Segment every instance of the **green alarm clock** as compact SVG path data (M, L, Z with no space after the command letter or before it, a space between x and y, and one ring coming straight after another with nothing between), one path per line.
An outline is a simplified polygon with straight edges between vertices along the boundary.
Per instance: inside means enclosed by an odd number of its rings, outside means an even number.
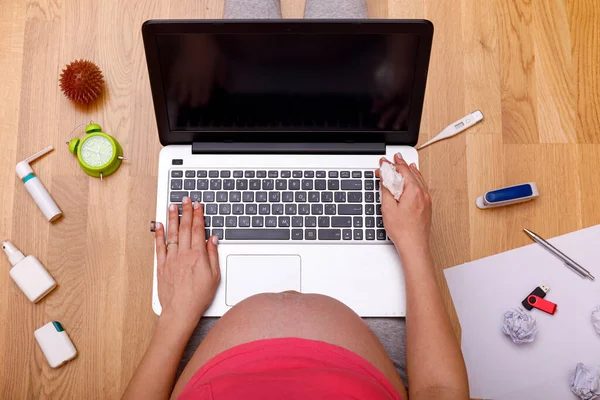
M121 146L115 138L103 132L100 125L92 123L87 125L85 130L86 136L80 139L76 137L67 143L71 152L76 155L80 166L88 175L95 177L103 178L112 174L118 169L122 161L127 159L123 157L123 151Z

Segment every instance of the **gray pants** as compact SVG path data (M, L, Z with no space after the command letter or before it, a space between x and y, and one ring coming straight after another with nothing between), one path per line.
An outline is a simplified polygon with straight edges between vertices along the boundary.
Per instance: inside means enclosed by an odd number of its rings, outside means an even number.
M380 341L392 360L403 381L407 385L406 368L405 329L405 318L365 318L364 320ZM306 0L305 18L318 19L367 19L367 9L366 0ZM224 19L264 19L281 18L280 0L225 0ZM181 362L179 371L181 372L193 355L200 343L219 318L202 318L188 343Z
M305 18L312 19L368 19L366 0L307 0L305 8ZM224 7L224 19L266 19L281 18L281 8L279 0L226 0Z

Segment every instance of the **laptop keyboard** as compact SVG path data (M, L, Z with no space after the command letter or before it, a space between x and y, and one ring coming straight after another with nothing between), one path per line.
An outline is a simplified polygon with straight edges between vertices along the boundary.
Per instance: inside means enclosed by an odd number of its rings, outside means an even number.
M223 241L282 241L375 242L385 243L389 240L384 229L380 202L379 179L374 176L373 170L276 170L251 170L171 169L169 181L169 201L178 205L181 216L181 201L186 196L204 205L206 235L217 235Z

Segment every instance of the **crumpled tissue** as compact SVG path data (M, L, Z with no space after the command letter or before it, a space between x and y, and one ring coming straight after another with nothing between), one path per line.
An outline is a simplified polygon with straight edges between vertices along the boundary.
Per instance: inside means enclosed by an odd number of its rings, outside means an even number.
M504 313L503 317L502 332L510 337L513 342L519 344L532 342L535 338L538 332L535 318L528 312L521 308L514 308L516 309L511 309Z
M571 391L583 400L592 400L600 398L600 373L599 368L594 368L590 369L581 363L577 363L575 370L570 374L570 381Z
M382 183L391 193L396 201L398 201L403 192L404 186L404 178L401 174L397 172L395 166L389 163L383 162L380 168L380 175Z
M591 320L594 327L597 333L600 334L600 305L596 307L596 309L592 312L591 316Z

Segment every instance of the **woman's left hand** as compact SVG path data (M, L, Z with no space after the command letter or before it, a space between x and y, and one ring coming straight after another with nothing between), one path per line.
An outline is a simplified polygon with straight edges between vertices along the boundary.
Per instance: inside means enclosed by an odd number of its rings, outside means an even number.
M213 300L220 281L220 270L218 256L218 237L212 236L206 241L203 210L202 204L193 203L186 196L182 203L182 216L180 222L178 216L178 207L172 203L169 207L168 218L168 234L165 243L164 226L158 222L155 231L157 266L158 296L163 310L160 319L167 319L172 328L174 323L179 328L187 330L195 328L201 317Z

